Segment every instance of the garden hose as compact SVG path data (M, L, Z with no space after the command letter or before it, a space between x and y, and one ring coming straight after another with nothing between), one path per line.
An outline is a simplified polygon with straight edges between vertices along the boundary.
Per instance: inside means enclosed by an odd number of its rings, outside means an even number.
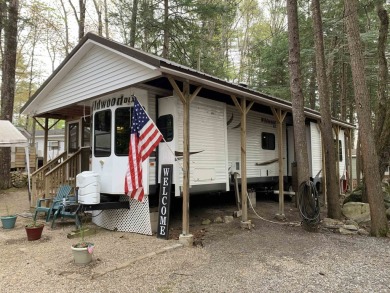
M316 230L320 221L320 211L319 196L315 184L311 181L307 181L301 183L298 190L298 206L302 221L303 226L313 230Z

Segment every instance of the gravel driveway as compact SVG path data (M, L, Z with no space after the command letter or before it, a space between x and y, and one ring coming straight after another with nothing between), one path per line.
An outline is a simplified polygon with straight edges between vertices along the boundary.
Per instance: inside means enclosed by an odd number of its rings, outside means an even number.
M96 234L88 237L96 246L92 264L85 266L73 265L70 247L76 240L67 238L67 234L74 229L74 225L68 221L64 223L59 222L57 228L45 227L42 239L35 241L27 241L23 225L32 220L21 216L28 215L29 207L25 190L15 190L0 195L0 210L7 202L19 215L15 229L11 230L0 229L0 292L159 292L163 293L176 292L390 292L390 238L380 239L355 235L347 236L336 234L323 230L318 233L310 233L297 226L275 224L258 219L253 213L249 213L254 226L253 230L242 230L238 218L230 223L212 224L205 226L199 225L202 219L231 214L235 206L215 206L191 210L191 230L199 239L199 246L188 248L181 247L175 239L166 241L158 239L154 236L146 236L129 233L107 231L90 224L90 228L98 230ZM257 212L263 216L270 217L277 209L277 203L263 201L257 203ZM293 205L286 203L286 213L289 220L296 220L297 212ZM172 235L181 227L174 217L172 225Z

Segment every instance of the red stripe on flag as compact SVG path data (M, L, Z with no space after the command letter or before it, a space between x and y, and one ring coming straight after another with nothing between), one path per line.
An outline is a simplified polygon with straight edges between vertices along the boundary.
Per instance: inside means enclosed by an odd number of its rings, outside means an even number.
M144 195L144 189L142 185L142 162L147 159L152 152L156 148L163 137L159 130L150 118L146 114L136 99L135 98L134 106L137 110L132 113L138 112L132 118L132 132L130 136L129 149L128 168L125 179L125 193L132 198L143 201ZM142 130L134 126L138 126L143 125ZM138 131L133 131L134 129L138 129Z

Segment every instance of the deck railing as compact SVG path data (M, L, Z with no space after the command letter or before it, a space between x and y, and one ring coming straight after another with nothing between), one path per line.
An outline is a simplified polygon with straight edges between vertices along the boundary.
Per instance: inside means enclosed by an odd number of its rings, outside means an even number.
M31 200L32 205L35 205L37 199L40 198L45 197L45 174L63 162L67 156L67 152L63 152L55 158L51 160L43 166L41 167L31 174L32 190L32 202Z
M56 166L49 171L45 175L45 192L46 198L52 198L56 194L57 190L60 185L66 184L70 185L74 189L76 186L76 178L77 174L81 172L81 159L82 147L79 150L66 159L60 164Z

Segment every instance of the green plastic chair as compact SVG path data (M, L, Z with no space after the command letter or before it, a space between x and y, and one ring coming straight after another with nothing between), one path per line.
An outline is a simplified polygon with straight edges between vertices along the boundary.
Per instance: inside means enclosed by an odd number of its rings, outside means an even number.
M68 218L75 219L76 228L79 229L81 225L81 222L78 213L79 206L77 206L77 202L70 200L72 201L66 201L64 205L64 201L59 204L58 209L54 212L52 222L51 228L55 228L55 222L58 216L60 216L63 221L64 218ZM73 205L73 211L67 209L67 205L70 205L68 204Z
M37 200L37 204L35 209L34 220L35 222L38 212L42 212L46 214L46 222L49 222L51 216L53 212L54 212L59 208L62 203L64 198L66 199L69 195L72 189L72 187L68 185L60 185L60 186L55 197L54 197L50 207L43 206L43 203L48 201L52 199L39 199Z

